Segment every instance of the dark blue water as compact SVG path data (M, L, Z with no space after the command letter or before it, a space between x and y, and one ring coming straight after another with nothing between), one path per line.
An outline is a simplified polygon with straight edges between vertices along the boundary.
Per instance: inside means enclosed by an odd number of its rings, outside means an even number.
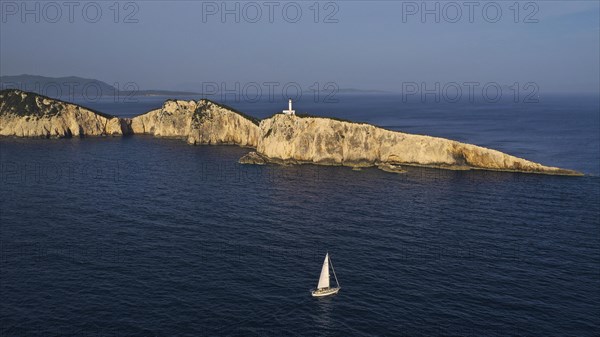
M365 335L411 336L596 336L600 326L600 195L597 101L559 98L546 105L516 106L509 112L501 105L437 105L395 105L393 99L355 97L323 109L333 116L347 110L343 118L358 119L411 132L433 134L498 148L534 160L594 174L586 177L565 177L477 171L467 172L412 168L403 176L370 169L357 172L341 167L289 166L241 166L236 162L248 149L224 146L190 146L179 140L156 139L148 136L54 140L1 139L0 144L1 179L0 210L0 307L2 336L64 336L68 335L129 336L201 335L264 336L301 335L334 336ZM308 290L316 285L323 257L328 249L343 290L335 298L312 299ZM149 102L127 108L117 105L107 112L124 111L122 115L146 108ZM239 108L247 106L270 115L269 105L228 104Z

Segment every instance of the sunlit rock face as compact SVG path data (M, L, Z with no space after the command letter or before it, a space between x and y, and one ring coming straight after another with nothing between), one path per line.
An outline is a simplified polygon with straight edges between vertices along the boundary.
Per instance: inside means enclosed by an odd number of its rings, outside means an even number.
M0 136L56 138L79 136L92 136L121 135L130 133L129 122L122 119L85 108L78 105L57 100L33 93L12 89L0 91Z
M190 144L229 144L256 148L256 151L239 160L245 164L258 164L275 163L284 164L307 163L323 165L340 165L354 167L377 167L388 172L404 173L402 166L410 165L452 169L478 169L568 175L582 175L575 171L546 166L490 149L441 138L409 134L387 130L367 124L317 117L277 114L260 122L236 110L204 99L199 101L167 100L162 107L131 119L108 115L73 104L18 90L5 90L0 92L0 136L59 138L77 136L95 136L137 134L148 134L160 137L172 137L184 139Z
M279 114L260 122L260 136L257 147L257 153L273 162L302 163L309 163L325 165L341 165L355 167L366 167L371 166L390 167L382 164L424 166L451 169L479 169L569 175L581 175L575 171L546 166L490 149L441 138L409 134L387 130L367 124L342 121L327 118L295 116Z
M199 101L167 100L161 109L157 109L131 119L131 126L134 134L151 134L155 136L185 138L189 144L230 144L243 146L256 147L258 142L258 122L254 119L230 108L203 99Z

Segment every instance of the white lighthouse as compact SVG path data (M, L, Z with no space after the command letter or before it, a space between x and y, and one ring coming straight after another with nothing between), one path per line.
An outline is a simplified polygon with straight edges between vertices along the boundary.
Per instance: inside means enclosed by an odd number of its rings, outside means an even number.
M289 106L288 110L284 110L282 111L284 114L295 115L295 110L292 109L292 99L289 99L289 103L288 101Z

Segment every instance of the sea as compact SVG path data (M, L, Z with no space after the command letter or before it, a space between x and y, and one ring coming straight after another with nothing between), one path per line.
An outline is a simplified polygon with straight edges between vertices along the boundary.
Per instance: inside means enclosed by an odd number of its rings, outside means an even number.
M392 130L443 137L491 148L547 165L582 171L586 176L572 177L485 171L456 171L409 167L406 174L393 174L374 169L355 171L347 167L239 165L237 160L252 149L233 146L192 146L181 140L142 136L59 139L0 139L0 336L598 336L600 327L600 105L598 95L543 95L535 102L440 102L406 101L399 95L388 93L343 93L328 101L307 96L293 103L297 112L370 123ZM167 97L153 96L126 102L111 99L77 102L106 113L129 117L160 107ZM262 119L288 107L285 99L248 101L215 97L216 101ZM319 299L311 297L327 251L342 289L337 295Z

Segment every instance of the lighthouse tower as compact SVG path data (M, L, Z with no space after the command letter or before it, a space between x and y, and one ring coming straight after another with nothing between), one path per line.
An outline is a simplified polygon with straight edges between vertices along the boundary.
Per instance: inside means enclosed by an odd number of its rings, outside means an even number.
M289 106L288 110L284 110L282 111L284 114L295 115L295 110L292 109L292 99L289 99L289 103L288 101Z

